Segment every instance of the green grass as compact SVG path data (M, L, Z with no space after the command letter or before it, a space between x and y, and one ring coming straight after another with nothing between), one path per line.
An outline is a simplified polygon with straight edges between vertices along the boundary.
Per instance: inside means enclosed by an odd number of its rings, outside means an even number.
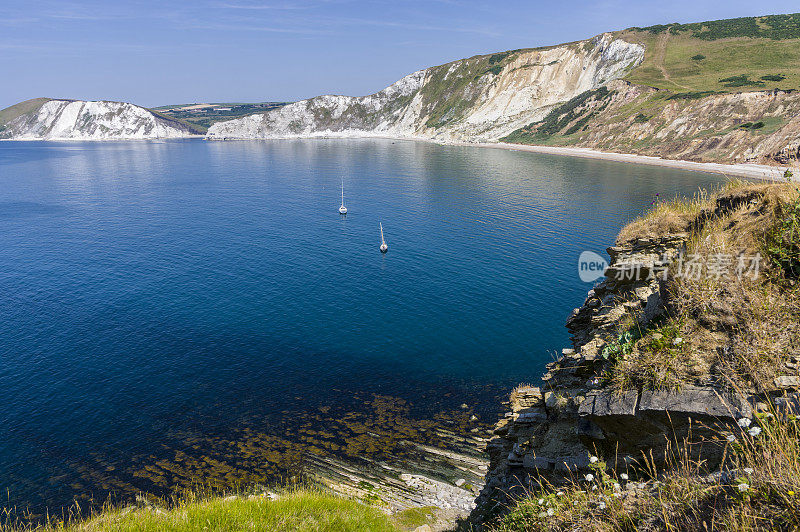
M552 138L566 128L570 126L561 136L568 137L585 128L587 123L607 106L614 92L608 90L604 85L597 89L584 92L564 103L556 107L542 120L528 125L513 132L500 140L505 142L520 143L542 143ZM587 105L592 103L596 105L591 110Z
M630 82L678 92L724 91L728 92L745 90L800 89L800 33L791 38L776 40L762 36L750 37L736 36L711 40L699 38L691 31L664 31L659 33L643 30L631 29L616 34L622 39L644 45L646 49L644 61L624 79ZM725 86L719 80L742 75L751 81L749 85L737 86Z
M246 116L265 112L287 104L283 102L263 102L259 103L232 103L226 104L220 103L210 104L231 108L227 111L213 109L203 112L196 112L180 109L190 104L184 104L172 106L161 106L149 109L154 113L163 118L173 120L190 127L194 133L205 134L210 126L217 122L239 118Z
M393 517L396 522L404 528L414 529L429 523L435 520L435 507L421 507L419 508L410 508L400 512Z
M669 33L675 35L687 33L696 38L708 41L738 37L763 38L778 40L800 38L800 13L791 14L769 15L757 17L745 17L685 24L672 24L658 25L642 28L630 28L633 30L655 34Z
M170 510L154 510L142 508L124 510L108 510L89 520L60 526L51 526L40 530L47 532L59 530L66 532L92 531L141 532L236 531L250 530L255 531L359 531L392 532L399 530L398 524L378 509L332 495L312 490L298 489L273 500L265 497L248 498L238 497L186 500Z
M688 92L684 92L678 93L673 94L666 98L668 100L687 100L700 99L718 93L715 91L692 91Z
M748 129L755 134L765 135L773 133L782 127L785 121L782 117L776 116L772 116L770 117L765 117L755 123Z
M50 98L35 98L35 99L27 100L4 109L0 110L0 126L2 126L22 115L38 111Z

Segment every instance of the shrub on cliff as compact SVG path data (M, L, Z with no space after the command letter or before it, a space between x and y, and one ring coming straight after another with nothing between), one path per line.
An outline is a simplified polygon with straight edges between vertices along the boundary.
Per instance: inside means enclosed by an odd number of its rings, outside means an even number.
M800 276L800 200L781 206L778 215L778 219L767 234L765 244L766 250L773 262L781 268L786 277L794 279Z

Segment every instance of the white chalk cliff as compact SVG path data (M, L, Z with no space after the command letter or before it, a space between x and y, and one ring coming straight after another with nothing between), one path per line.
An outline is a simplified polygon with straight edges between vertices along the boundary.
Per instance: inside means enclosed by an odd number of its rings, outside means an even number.
M184 137L191 134L190 128L178 122L157 115L149 110L129 103L100 101L49 100L44 99L33 104L21 114L0 125L0 139L35 140L84 140L169 138ZM29 102L22 102L21 106Z
M492 141L543 117L557 104L623 76L643 60L645 47L618 39L608 32L588 40L552 47L511 51L469 58L415 72L376 94L360 97L325 95L297 102L262 113L213 124L206 135L210 139L250 139L328 136L335 137L378 136L443 140ZM193 132L191 127L133 104L117 102L62 100L43 98L20 103L0 112L0 139L35 140L86 140L172 138L190 136Z
M286 138L323 136L338 137L380 136L445 140L490 141L499 139L522 126L540 119L555 105L622 76L641 62L644 56L644 47L615 38L610 34L602 34L592 39L549 48L520 50L469 58L415 72L376 94L360 97L325 95L297 102L264 113L217 123L210 127L207 137L213 139Z

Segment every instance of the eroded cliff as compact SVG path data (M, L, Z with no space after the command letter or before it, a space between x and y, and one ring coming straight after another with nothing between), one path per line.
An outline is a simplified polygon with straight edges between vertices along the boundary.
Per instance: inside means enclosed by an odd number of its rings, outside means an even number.
M195 133L190 126L162 117L149 110L129 103L117 102L36 99L23 103L8 109L7 120L0 124L0 139L33 140L85 140L174 138L185 137ZM12 114L15 107L20 110Z
M748 162L765 163L773 162L790 163L800 156L800 93L789 90L776 90L721 94L676 93L617 80L598 90L587 92L555 108L544 118L514 132L503 140L510 142L591 148L606 151L628 153L694 161L740 163Z
M380 92L364 97L322 96L294 103L269 112L212 125L208 133L209 139L310 137L317 136L383 136L448 140L488 141L495 140L545 115L554 105L622 76L644 58L644 46L615 38L612 34L603 34L592 39L554 47L512 51L469 58L415 72Z

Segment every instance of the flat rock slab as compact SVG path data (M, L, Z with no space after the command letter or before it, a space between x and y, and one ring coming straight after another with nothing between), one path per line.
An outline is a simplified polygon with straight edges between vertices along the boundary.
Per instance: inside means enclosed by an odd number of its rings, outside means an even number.
M800 377L796 376L781 376L774 379L774 383L777 388L786 389L796 388L800 388Z
M578 406L579 416L610 417L645 415L667 412L678 415L729 418L752 417L752 410L749 403L742 397L721 392L709 387L686 386L676 391L659 390L661 391L643 390L640 398L637 390L618 392L606 390L588 394L585 401Z
M581 403L578 409L579 416L594 416L598 417L611 416L635 416L638 399L638 392L634 390L625 391L618 393L609 390L587 395L585 401Z
M752 410L748 402L740 397L720 392L712 388L704 387L686 386L677 391L643 391L641 397L638 408L638 413L661 413L666 412L691 416L707 416L721 418L729 418L752 417Z

